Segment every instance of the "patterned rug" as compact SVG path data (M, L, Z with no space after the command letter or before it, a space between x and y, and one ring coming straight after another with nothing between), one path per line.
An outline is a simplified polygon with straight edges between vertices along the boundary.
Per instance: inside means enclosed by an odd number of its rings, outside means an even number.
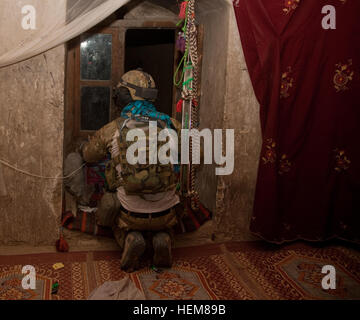
M247 242L174 249L174 267L158 273L145 266L129 276L149 300L243 300L266 299L280 300L329 299L360 299L360 253L356 249L337 245L322 246L299 243L281 246L270 245L262 242ZM92 291L107 281L119 281L128 275L120 270L120 254L116 252L84 252L80 253L61 253L17 256L0 256L0 300L85 300ZM336 271L336 290L323 290L320 282L324 276L321 272L323 265L333 265ZM21 283L23 276L21 270L23 265L33 265L36 270L36 290L23 290ZM59 282L59 288L57 294L51 294L52 284ZM52 266L60 261L64 268L56 270Z
M152 271L147 270L134 274L132 277L137 287L141 289L149 300L215 300L216 296L212 292L202 272L194 270L179 267L175 267L170 271L166 271L155 276Z
M306 300L360 299L360 254L358 250L338 245L329 246L296 244L282 246L281 250L280 248L274 245L259 243L253 243L245 245L240 243L236 244L228 244L227 247L232 257L235 261L235 265L241 270L241 276L251 283L254 293L260 294L265 298L277 299ZM322 279L326 276L322 272L322 268L327 265L334 266L336 273L336 289L332 289L326 290L322 288Z
M36 283L36 290L27 289L23 289L22 282L24 275L21 274L21 270L14 269L9 272L2 272L0 280L0 300L49 300L50 298L52 283L52 279L39 275L37 276Z

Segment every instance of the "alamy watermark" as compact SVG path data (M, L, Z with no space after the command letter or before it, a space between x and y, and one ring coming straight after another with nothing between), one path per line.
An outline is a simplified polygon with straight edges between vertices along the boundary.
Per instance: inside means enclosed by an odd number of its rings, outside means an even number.
M30 290L28 289L35 290L36 290L36 272L35 267L30 265L27 265L22 268L22 274L25 274L24 278L22 280L22 288L25 290Z
M324 290L335 290L336 288L336 270L334 266L330 265L325 265L324 267L323 265L321 272L322 274L326 274L322 279L321 285ZM35 267L30 265L27 265L22 268L22 272L25 276L22 280L22 286L24 290L36 290L36 272Z
M201 154L203 154L204 164L212 164L215 162L219 167L215 169L215 175L229 175L233 173L234 167L234 129L215 129L213 135L211 129L204 129L200 131L196 129L182 129L180 138L181 146L179 151L179 139L178 134L175 130L167 128L162 130L158 133L156 121L150 121L148 129L149 139L149 146L147 142L145 130L139 128L131 129L127 132L126 138L127 142L133 142L128 148L126 154L127 162L132 165L141 164L161 164L166 165L171 164L175 165L179 164L186 165L190 163L190 150L192 155L191 163L197 165L201 163ZM223 131L226 131L225 142L225 146L223 143ZM204 142L203 152L201 149L201 138ZM158 142L165 143L158 149ZM147 159L147 152L149 153Z
M150 134L149 145L149 164L155 164L159 162L162 164L189 164L190 144L192 154L192 164L200 164L200 141L202 137L204 141L204 164L212 164L213 160L219 167L215 169L217 175L231 175L234 169L234 129L226 129L225 148L223 146L223 130L219 129L214 129L214 137L209 129L204 129L200 131L195 129L183 129L181 132L181 157L179 157L178 143L179 139L177 132L171 129L163 129L158 136L156 122L150 122L149 129ZM127 149L127 161L131 164L146 164L147 159L146 154L146 139L145 132L140 129L130 129L127 135L127 141L135 142ZM21 11L23 15L21 25L24 30L36 30L36 10L34 6L30 5L24 5ZM322 20L322 29L336 29L336 10L334 6L327 5L322 8L321 13L325 15ZM157 141L167 142L158 151L157 146ZM239 6L239 0L234 0L234 5ZM223 149L225 150L225 157L223 154Z
M336 28L336 9L334 6L330 5L327 5L322 8L322 14L326 14L325 15L322 20L322 28L326 30L330 29L335 30Z
M21 12L23 16L21 24L24 30L36 30L36 10L34 6L30 5L26 5L22 7ZM326 15L322 20L322 28L326 30L329 29L336 29L336 8L331 5L324 5L322 9L321 13ZM233 0L234 6L239 8L239 0Z
M25 30L35 30L36 28L36 10L34 6L30 5L26 5L22 7L22 11L21 12L23 16L21 23L22 28Z
M328 290L330 289L335 290L336 288L336 270L334 266L330 265L324 265L322 269L322 274L326 274L327 275L323 277L321 285L324 290Z

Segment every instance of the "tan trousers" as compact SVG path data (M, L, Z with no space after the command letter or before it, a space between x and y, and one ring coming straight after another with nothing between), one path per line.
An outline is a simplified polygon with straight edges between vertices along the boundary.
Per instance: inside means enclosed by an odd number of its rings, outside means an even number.
M150 232L154 233L162 231L168 232L173 240L173 234L172 229L177 223L177 217L175 209L171 208L169 213L160 217L154 217L154 219L150 213L148 218L142 218L134 217L122 210L121 204L117 197L116 193L105 193L102 199L96 214L97 220L97 224L99 225L113 228L114 235L121 249L123 249L126 236L130 231Z

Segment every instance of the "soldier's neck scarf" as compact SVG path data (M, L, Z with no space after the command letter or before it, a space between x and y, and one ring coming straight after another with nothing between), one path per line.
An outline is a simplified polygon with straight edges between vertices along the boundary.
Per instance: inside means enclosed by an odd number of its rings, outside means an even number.
M150 102L149 101L135 100L137 101L133 101L126 106L122 111L121 116L122 117L126 119L131 118L135 119L135 120L140 117L146 117L157 120L161 120L165 122L168 128L172 128L173 126L171 120L169 116L163 113L157 111L155 106Z

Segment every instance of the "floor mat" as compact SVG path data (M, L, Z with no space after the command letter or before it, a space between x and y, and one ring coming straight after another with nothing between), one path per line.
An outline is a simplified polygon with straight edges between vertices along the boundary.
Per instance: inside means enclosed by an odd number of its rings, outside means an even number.
M286 299L293 300L316 299L360 299L360 255L357 250L338 245L324 246L312 245L301 243L279 246L270 245L263 242L241 242L200 246L198 247L174 249L174 268L163 270L159 274L144 265L142 269L130 275L136 286L143 291L146 297L151 300L223 300ZM85 300L92 291L107 281L119 281L128 275L120 269L120 253L114 252L95 252L43 254L16 256L0 256L0 300ZM20 282L24 276L21 272L24 265L33 265L36 270L36 290L23 290ZM336 289L324 290L321 286L321 281L325 275L320 272L324 265L333 265L336 271ZM56 282L60 283L57 294L51 294L51 287ZM59 261L65 266L61 269L55 270L53 265Z

